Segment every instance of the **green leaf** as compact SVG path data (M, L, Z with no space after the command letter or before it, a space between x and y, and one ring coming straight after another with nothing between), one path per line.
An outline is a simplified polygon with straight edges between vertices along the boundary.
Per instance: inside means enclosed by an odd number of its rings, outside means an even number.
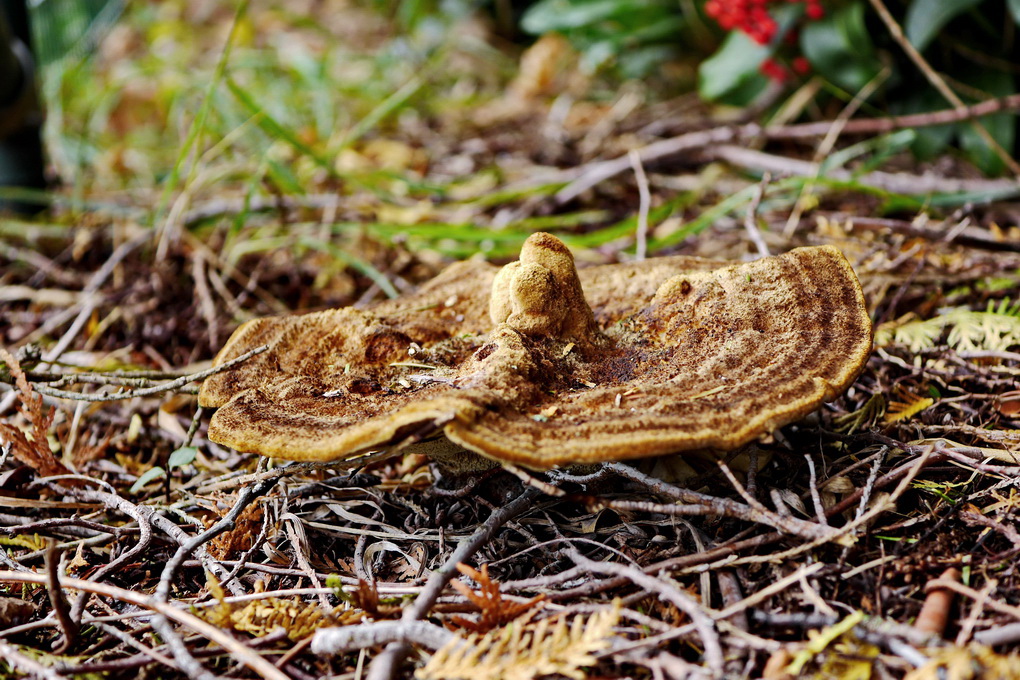
M291 168L271 158L267 158L267 175L281 194L288 195L301 195L305 193L303 184L294 173Z
M624 77L635 79L639 79L646 74L651 73L662 64L667 62L676 53L672 47L665 45L652 45L623 51L618 58L619 68Z
M144 487L151 482L166 476L165 470L161 467L158 466L151 468L141 475L131 487L129 491L133 494L138 492Z
M332 174L336 173L329 159L318 153L302 141L295 132L273 117L260 105L255 97L239 85L228 76L226 80L227 86L241 104L252 115L256 117L257 124L270 137L284 140L299 152L312 158L318 165Z
M917 138L913 129L904 129L876 137L871 138L836 151L828 155L821 164L821 175L834 169L842 167L857 158L866 154L873 154L873 157L854 170L855 175L859 176L881 166L885 160L906 148Z
M958 15L980 4L983 0L913 0L908 6L905 24L905 32L908 39L918 51L923 51L939 33L946 24Z
M609 63L618 52L618 48L612 40L600 40L587 46L582 53L580 63L583 69L587 73L593 73Z
M1008 0L1007 4L1010 11L1014 18L1014 22L1020 25L1020 0Z
M731 31L715 54L700 64L698 74L698 90L702 98L737 106L747 105L765 89L768 81L760 72L761 63L771 55L803 12L803 7L798 3L778 7L771 12L778 26L776 36L770 45L760 45L739 31Z
M674 0L540 0L526 11L521 21L523 31L536 35L557 32L562 33L581 54L580 65L585 72L591 73L607 67L616 67L625 77L644 77L675 56L680 44L681 32L687 21Z
M864 3L859 1L828 14L823 19L807 24L802 32L800 42L802 52L818 73L848 92L857 92L881 71L881 64L875 55L871 37L866 28Z
M521 20L521 28L529 34L538 35L553 31L560 31L584 27L641 9L646 4L623 0L590 0L586 1L570 0L542 0L533 5L526 11Z
M330 588L334 591L334 595L343 602L352 603L353 599L350 593L345 590L345 585L340 575L338 574L327 574L325 582L326 587Z
M1005 168L1004 162L986 142L981 136L973 124L965 123L960 126L960 143L970 160L974 163L985 173L991 175L1000 174ZM1001 97L1015 92L1012 74L981 69L976 69L967 74L961 74L969 85L994 97ZM1016 130L1016 114L1009 112L1001 112L979 119L977 124L983 126L1006 152L1012 156L1014 150Z
M699 80L698 87L701 97L708 100L723 100L727 103L738 105L748 103L764 89L767 82L765 77L759 71L760 65L771 52L770 47L759 45L742 33L734 31L727 36L719 50L699 66Z
M311 237L300 237L297 243L315 250L327 253L370 278L375 283L391 298L399 297L399 292L385 275L370 263L329 242Z
M168 469L172 470L189 465L194 462L198 453L198 448L189 446L179 448L172 452L169 457L167 464Z
M921 126L914 129L916 137L911 146L912 153L920 160L930 160L942 153L952 140L958 128L957 124L943 124L932 126ZM926 87L920 90L908 91L899 99L890 103L891 113L898 115L928 112L939 110L947 107L944 99L934 88Z

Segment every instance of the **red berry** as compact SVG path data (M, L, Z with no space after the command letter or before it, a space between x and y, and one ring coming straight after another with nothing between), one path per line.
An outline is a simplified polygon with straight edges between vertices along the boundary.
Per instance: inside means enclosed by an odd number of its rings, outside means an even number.
M789 74L785 68L773 59L770 58L763 61L760 67L760 71L769 78L777 82L782 82L786 80Z
M725 30L738 30L744 33L753 41L762 45L770 43L775 37L778 31L778 25L769 12L769 8L784 1L782 0L707 0L704 6L706 14L712 18ZM803 2L805 9L805 14L809 19L816 20L824 16L825 12L821 4L822 0L785 0L789 3ZM788 42L795 44L797 39L795 33L791 32L785 35Z
M792 60L791 65L794 72L801 75L807 74L811 69L810 64L806 58L802 56L798 56Z

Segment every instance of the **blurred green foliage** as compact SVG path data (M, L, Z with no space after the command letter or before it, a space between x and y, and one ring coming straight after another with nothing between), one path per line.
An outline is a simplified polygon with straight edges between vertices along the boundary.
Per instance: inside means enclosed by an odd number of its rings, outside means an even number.
M31 3L31 19L36 60L42 67L69 57L79 56L92 50L122 13L124 8L124 0L37 0Z
M872 89L863 109L873 114L919 113L952 107L909 60L867 0L822 0L823 17L805 11L803 2L780 0L713 0L716 6L739 8L755 4L766 7L778 30L764 45L739 30L723 31L706 12L706 0L541 0L516 4L507 0L371 0L372 9L390 18L400 34L371 68L379 71L420 67L448 44L451 25L480 9L497 20L510 18L525 35L538 36L553 32L564 35L580 54L581 68L616 78L652 78L669 85L667 64L685 65L671 73L698 72L697 89L703 99L733 106L748 106L768 90L770 81L791 90L810 81L819 89L812 99L816 111L831 103L848 102L865 88ZM967 104L1014 93L1020 54L1014 35L1020 20L1020 0L885 0L908 39ZM58 64L65 77L77 78L77 57L93 48L125 8L122 0L41 0L32 7L41 64ZM264 130L278 120L283 129L293 129L287 105L303 101L314 113L315 138L324 139L344 124L320 88L333 80L329 58L314 58L291 45L277 65L257 65L254 55L243 56L237 65L250 74L284 69L294 85L278 98L261 98L258 126ZM910 149L921 160L931 159L955 146L988 175L1003 172L1004 164L969 121L919 129ZM163 50L148 60L152 69L173 67L159 55L173 55L165 46L177 33L191 30L168 10L143 5L135 12L167 16L153 20L152 46ZM1003 111L980 122L1010 155L1015 150L1017 116ZM217 104L217 109L235 126L254 111L241 94L248 84L237 80L230 85L237 99ZM185 78L168 83L165 76L153 105L162 111L180 104ZM281 185L293 184L280 165L269 160L265 172ZM393 78L359 78L354 88L390 87ZM106 99L87 107L98 115L114 111L118 102ZM74 150L87 165L88 148ZM414 97L407 92L394 111ZM193 35L179 35L182 42L194 41ZM371 114L372 110L355 112L356 118ZM145 78L145 72L122 75Z
M522 30L534 36L556 31L566 36L582 54L582 64L588 71L595 71L611 63L625 77L639 78L648 75L664 62L676 57L681 47L678 38L688 21L673 0L539 0L524 13L521 22Z
M952 108L908 58L867 0L823 0L824 15L813 19L806 16L804 4L775 1L768 8L779 29L767 44L759 44L739 30L724 32L705 16L705 2L638 2L634 0L539 0L523 15L522 28L531 35L560 32L582 53L583 64L590 70L610 71L624 77L647 77L662 70L663 63L672 60L695 61L699 72L698 89L703 99L738 106L748 105L766 91L770 80L792 89L814 78L821 86L814 103L823 108L831 100L848 102L866 87L874 88L864 108L873 113L915 113ZM1015 34L1020 20L1020 0L887 0L886 4L903 29L908 40L967 104L1015 93L1020 54ZM1003 163L968 121L918 130L911 149L920 159L929 159L956 145L984 172L995 175L1004 169ZM981 123L1008 153L1014 153L1017 115L1006 112L984 118ZM714 0L719 4L747 5L736 0Z
M283 1L256 2L164 0L158 3L129 3L104 40L69 49L42 69L48 111L47 140L52 164L68 190L53 199L69 205L68 225L82 212L97 209L222 240L221 257L232 265L255 253L287 247L315 261L324 287L336 271L353 270L390 296L399 291L364 244L377 240L460 258L480 252L492 258L510 257L535 229L556 231L573 248L603 251L628 248L638 225L627 200L569 203L536 215L530 206L548 202L570 179L548 169L578 162L575 155L552 156L525 116L544 110L578 68L572 54L549 67L551 86L524 102L512 85L528 69L495 31L496 0L482 6L467 0L363 0L316 0L315 9ZM904 58L864 0L826 3L824 17L808 22L803 3L784 4L775 15L775 39L762 44L714 25L699 0L639 3L632 0L542 0L526 7L510 3L517 29L554 29L572 39L588 71L569 106L581 115L560 132L588 135L592 111L603 116L624 76L644 73L649 86L637 89L651 101L695 88L693 75L701 68L701 97L727 104L760 104L762 93L777 94L762 67L788 64L792 73L781 85L801 107L808 117L830 119L868 83L880 83L865 106L866 115L946 109L947 105ZM1002 191L906 195L879 189L859 179L908 147L927 158L956 143L989 169L1000 161L967 124L955 124L872 137L829 153L818 177L788 177L771 182L762 211L790 210L804 195L866 195L873 214L910 212L1001 198ZM736 188L718 189L717 173L729 172L714 164L698 170L703 179L651 205L648 252L674 247L726 217L743 216L758 189L741 173ZM1013 90L1005 43L985 71L977 67L989 52L963 51L964 27L987 30L973 15L986 4L946 17L924 54L946 74L969 72L950 83L971 101ZM1012 149L1014 116L1005 113L985 120L999 140ZM795 59L810 60L811 73L793 75ZM595 144L586 158L603 153Z

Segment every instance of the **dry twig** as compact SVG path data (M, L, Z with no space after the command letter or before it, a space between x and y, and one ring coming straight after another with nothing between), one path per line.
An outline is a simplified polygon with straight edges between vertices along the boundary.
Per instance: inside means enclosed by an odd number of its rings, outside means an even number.
M529 508L531 503L539 494L535 489L527 488L516 498L504 506L493 511L489 518L469 537L460 543L440 569L436 571L410 607L406 608L401 618L401 622L417 621L426 615L456 571L456 565L466 561L505 523ZM372 661L366 677L370 680L389 680L395 676L398 667L403 661L410 649L409 644L402 640L389 643L384 651ZM313 651L317 648L313 639Z

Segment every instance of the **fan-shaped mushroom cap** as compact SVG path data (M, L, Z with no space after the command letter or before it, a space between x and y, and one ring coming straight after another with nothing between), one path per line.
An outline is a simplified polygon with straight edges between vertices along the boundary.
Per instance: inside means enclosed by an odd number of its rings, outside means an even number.
M339 460L363 451L443 433L451 441L485 457L538 469L707 449L732 450L801 417L846 390L863 368L871 347L871 325L857 278L841 253L833 247L811 247L741 265L679 256L577 270L563 242L547 234L535 234L526 241L520 261L498 270L478 260L453 265L414 295L381 303L368 310L341 309L292 317L258 319L240 327L215 359L218 365L266 343L269 350L205 381L199 403L219 409L210 421L209 438L240 450L297 460Z

